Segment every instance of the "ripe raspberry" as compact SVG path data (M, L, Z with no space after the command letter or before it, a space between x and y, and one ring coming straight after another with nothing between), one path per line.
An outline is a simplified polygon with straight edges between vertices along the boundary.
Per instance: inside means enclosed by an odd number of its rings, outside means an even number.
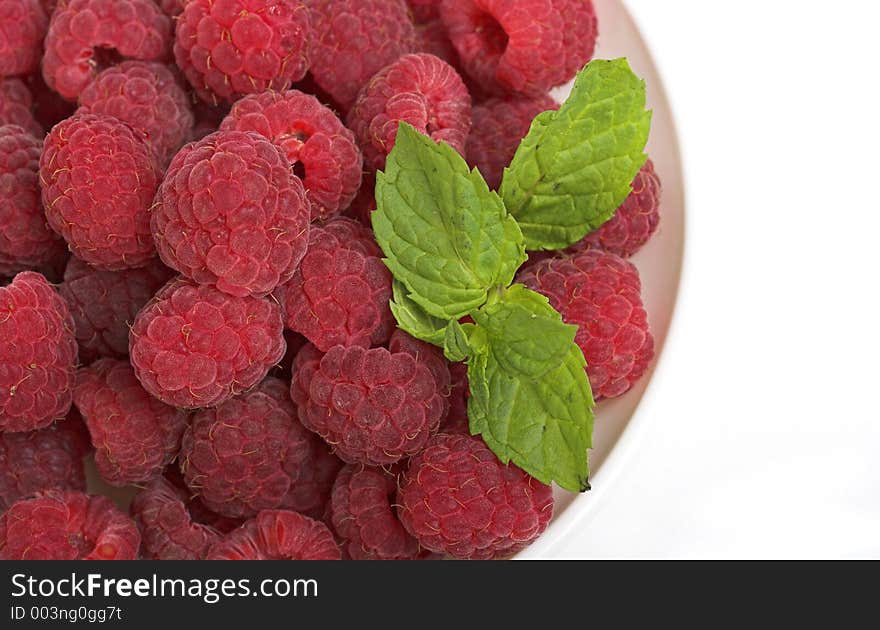
M73 321L66 304L41 274L25 272L16 276L10 285L0 288L0 366L0 431L18 432L31 431L49 426L54 420L64 418L71 408L77 356L77 346L74 336Z
M447 409L443 391L430 367L430 361L396 349L351 347L335 346L326 355L310 345L300 351L294 363L291 394L299 409L300 420L309 429L321 435L344 461L375 466L390 464L419 452L432 434L437 431Z
M136 558L140 541L140 535L134 522L105 496L91 496L75 491L50 490L39 494L34 498L19 501L0 517L0 560L131 560Z
M507 556L525 548L546 529L553 512L553 498L550 486L540 483L514 465L502 465L481 439L462 435L438 434L428 442L424 450L413 458L403 478L397 495L398 513L405 528L427 549L462 559L488 559Z
M172 277L173 273L158 260L151 261L146 267L115 272L102 271L95 269L74 257L68 262L59 291L68 303L75 322L76 336L79 346L79 360L86 364L102 357L122 359L128 356L129 328L139 312L163 285Z
M96 447L95 461L99 473L107 483L116 486L146 482L160 475L166 466L177 456L182 436L187 424L188 414L169 406L150 396L139 383L129 363L112 359L100 359L87 368L79 369L73 400L88 426L92 444Z
M361 88L380 70L404 55L414 51L416 44L415 30L404 0L304 0L311 12L314 35L314 45L310 72L316 83L346 110L352 106Z
M583 352L587 362L587 371L596 400L623 395L645 373L654 354L654 344L640 294L641 286L638 270L631 263L612 254L596 250L588 250L569 257L545 260L526 267L519 275L518 281L548 297L552 306L558 310L566 322L579 327L575 340Z
M42 64L43 75L47 84L68 100L75 101L85 87L104 69L124 59L158 60L166 57L172 43L171 21L152 0L69 0L59 5L54 12L45 41L45 54Z
M386 157L394 145L400 120L409 123L417 130L437 141L444 141L463 154L471 125L471 97L461 78L452 66L437 57L427 54L414 54L405 56L376 74L361 91L347 118L348 125L354 132L362 148L367 167L376 170L384 169Z
M592 0L531 0L520 2L508 0L441 0L441 15L468 74L485 88L500 95L512 91L522 93L540 93L567 82L592 58L597 38L597 22Z
M331 532L325 524L295 512L280 510L264 510L253 519L248 521L240 528L232 532L211 547L207 555L208 560L338 560L342 557Z
M4 125L0 127L0 274L11 275L29 269L49 266L62 256L66 249L64 241L49 228L44 215L40 197L38 169L42 143L20 126Z
M404 560L417 558L421 552L418 542L406 532L392 506L397 489L397 480L396 476L380 469L348 464L339 474L334 484L330 508L330 512L333 529L342 540L342 546L349 557L356 560Z
M444 23L438 19L433 20L416 26L417 40L417 52L426 53L431 54L441 59L458 70L460 66L460 60L457 52L449 38Z
M173 159L158 193L152 213L152 231L160 256L166 264L199 283L216 285L219 290L234 296L265 296L292 277L308 246L310 207L302 182L293 174L281 149L254 132L220 131L182 149Z
M48 18L38 0L0 0L0 77L27 74L38 68L42 50L42 43L48 27Z
M103 71L79 95L80 112L112 116L128 124L136 131L140 132L156 154L160 164L166 165L177 151L191 136L194 124L194 116L186 93L168 67L160 63L136 61L128 61Z
M33 99L31 93L25 83L16 78L0 78L0 126L7 125L18 125L40 140L44 135L42 127L35 119L32 113L33 107Z
M145 559L164 560L203 560L209 547L221 539L221 534L215 529L194 519L188 508L188 498L186 492L176 487L167 478L161 477L154 480L135 496L131 506L131 513L142 535L142 554Z
M272 90L286 90L295 81L302 79L308 70L311 46L311 32L309 12L302 3L288 0L188 0L177 22L174 52L177 64L203 100L214 103L221 101L234 102L243 95Z
M455 434L470 435L468 410L469 388L469 383L467 375L467 365L463 363L455 363L450 365L451 386L449 400L449 412L447 418L441 426L441 432Z
M660 219L660 203L662 188L660 180L655 171L653 164L649 159L633 181L633 191L619 208L611 219L584 239L567 250L569 254L592 248L600 249L627 259L640 250L650 239L658 228Z
M311 203L311 217L313 221L330 219L349 206L357 193L361 183L363 158L352 133L342 123L333 111L321 104L314 96L293 90L282 92L267 92L246 97L238 101L219 128L224 131L252 131L270 139L283 150L295 172L301 176Z
M382 261L382 254L370 231L350 219L339 218L310 231L309 250L291 281L276 290L276 296L281 303L287 328L302 334L320 349L326 352L336 345L369 347L386 343L395 325L389 306L392 290L391 274Z
M441 0L407 0L415 22L421 24L429 22L438 19L440 15L439 7Z
M241 397L230 400L217 408L198 411L184 437L180 455L181 467L187 485L209 510L231 517L253 517L261 510L279 508L321 513L329 495L334 475L342 463L337 463L323 484L315 482L315 466L326 453L325 445L299 423L295 406L291 403L286 384L278 379L267 379L256 389ZM301 480L306 482L303 488L297 488Z
M88 434L78 414L73 409L66 419L41 430L22 433L0 433L0 514L17 501L38 492L54 488L69 490L85 490L83 459L89 451Z
M246 391L263 380L271 366L282 358L285 348L280 309L277 304L267 299L247 297L236 299L205 285L196 285L184 278L172 281L157 293L137 316L130 334L130 357L138 378L150 394L173 406L192 409L215 406L234 396Z
M473 130L467 141L467 158L470 165L479 169L491 188L497 190L500 186L504 170L511 162L519 145L529 132L533 119L539 114L545 111L558 109L559 105L547 94L533 97L523 96L514 96L502 98L493 98L473 107Z
M156 255L149 224L149 210L160 181L161 173L150 148L128 125L110 116L86 114L77 114L55 126L46 138L40 160L40 174L43 206L50 226L64 238L75 255L95 267L111 271L144 266Z

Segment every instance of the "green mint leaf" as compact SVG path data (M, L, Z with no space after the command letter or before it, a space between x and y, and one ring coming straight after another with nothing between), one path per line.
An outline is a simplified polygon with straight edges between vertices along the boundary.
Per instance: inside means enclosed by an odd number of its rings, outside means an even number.
M471 392L468 407L471 434L480 434L487 445L504 463L511 461L542 482L547 483L554 481L563 488L572 491L589 490L587 452L592 444L593 416L594 403L585 370L585 361L579 347L572 345L563 363L537 379L530 379L505 371L489 345L483 345L480 352L472 355L468 363L468 375Z
M394 275L409 290L409 298L430 315L447 321L460 319L486 302L489 288L510 285L516 271L526 258L522 234L516 222L507 213L499 196L490 190L478 171L471 171L462 157L446 143L438 144L401 122L395 145L388 157L385 172L377 174L376 194L377 210L371 215L376 238L386 257L385 262Z
M444 343L444 353L447 359L453 362L463 362L470 354L471 350L468 335L464 327L457 321L453 320L447 325ZM468 327L473 328L473 324L467 324Z
M432 316L410 298L409 293L404 285L396 277L393 281L393 298L389 305L399 327L414 337L438 346L443 346L446 335L447 321Z
M577 333L577 327L565 324L560 314L549 303L547 298L521 285L515 285L504 293L500 300L487 305L474 314L474 320L484 330L494 358L507 373L525 378L539 378L557 367L566 359Z
M516 219L522 230L528 250L548 250L564 248L578 241L607 221L632 191L632 182L647 158L644 152L650 129L651 113L646 110L645 83L632 72L626 59L592 61L578 74L571 95L558 111L545 112L534 119L530 132L520 145L510 166L505 172L500 192L508 210Z

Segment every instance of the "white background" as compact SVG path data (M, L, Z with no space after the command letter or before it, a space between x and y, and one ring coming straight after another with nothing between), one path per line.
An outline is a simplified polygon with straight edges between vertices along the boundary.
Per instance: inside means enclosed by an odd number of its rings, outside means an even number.
M627 1L653 52L675 111L685 159L688 211L687 252L681 298L668 345L640 413L647 415L624 463L566 543L553 547L553 557L880 557L880 314L880 88L880 7L874 2L650 0Z

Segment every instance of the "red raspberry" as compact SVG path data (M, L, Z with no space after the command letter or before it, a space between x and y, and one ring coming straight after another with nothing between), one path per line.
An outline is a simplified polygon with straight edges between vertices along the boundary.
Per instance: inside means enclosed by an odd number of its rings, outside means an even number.
M523 93L547 92L552 87L566 83L592 58L597 38L596 14L591 0L441 0L441 15L467 72L484 88L500 94L512 91Z
M440 17L439 7L441 0L407 0L415 22L421 24L435 20Z
M0 129L0 274L11 275L29 269L50 266L66 252L64 241L47 225L41 202L38 171L42 142L19 126L3 125Z
M204 559L209 547L221 539L221 533L210 526L196 521L188 508L188 498L186 493L172 484L168 479L161 477L154 480L134 497L131 507L131 513L142 535L142 554L145 559L164 560L197 560Z
M302 3L289 0L188 0L177 22L174 52L177 64L203 100L214 103L221 101L234 102L243 95L272 90L286 90L295 81L302 79L308 70L311 45L310 13Z
M269 378L248 394L228 401L217 408L198 411L184 437L180 455L182 471L187 485L209 510L231 517L251 517L265 509L283 508L320 514L329 495L334 474L342 464L338 462L323 485L315 482L315 466L326 453L326 446L299 423L295 406L291 403L286 385L282 380ZM303 488L297 488L301 480L306 482Z
M172 406L192 409L215 406L259 383L271 367L281 359L285 350L280 309L277 304L267 299L249 297L234 298L205 285L197 285L185 279L176 279L161 289L136 318L130 334L130 358L138 378L149 393Z
M447 32L445 25L441 20L437 19L416 26L417 39L417 51L419 52L431 54L443 60L453 67L458 71L460 64L460 60L457 52L449 38Z
M308 246L310 207L302 182L293 174L281 149L254 132L220 131L182 149L173 159L158 193L152 212L152 231L160 256L166 264L199 283L216 285L219 290L234 296L265 296L292 277Z
M161 63L135 61L128 61L103 71L79 95L80 112L109 115L129 124L134 130L139 131L155 152L161 165L166 165L177 151L191 136L194 124L194 117L187 95L169 68Z
M185 482L183 475L178 465L174 465L167 469L163 477L186 498L186 506L194 522L203 524L223 534L230 532L244 524L245 519L237 518L232 518L218 514L208 509L198 496L193 496Z
M150 208L161 178L161 173L150 148L128 125L110 116L86 114L77 114L55 126L46 138L40 160L40 173L43 203L50 226L64 238L75 255L95 267L111 271L143 266L156 256L156 252L150 230Z
M649 159L633 181L633 191L619 208L611 219L584 239L567 250L568 253L575 253L590 248L600 249L627 259L640 250L650 239L657 230L660 220L660 205L662 188L660 180L655 171L653 164Z
M107 483L116 486L146 482L160 475L164 469L177 455L183 433L187 425L188 414L169 406L150 396L139 383L129 363L112 359L100 359L89 367L78 370L74 401L88 427L92 443L96 449L95 461L98 471Z
M38 0L0 0L0 77L27 74L38 68L42 51L42 43L48 27L48 18Z
M579 327L575 340L583 352L587 362L587 370L596 400L621 396L645 373L654 354L654 344L640 294L641 284L638 271L634 265L612 254L596 250L588 250L570 257L545 260L526 267L519 275L518 281L548 297L552 306L561 313L564 321Z
M444 141L463 154L471 125L471 97L461 78L452 66L437 57L427 54L414 54L405 56L376 74L362 90L347 118L348 125L354 132L363 150L367 167L376 170L384 169L386 157L394 145L400 121L408 122L417 130L437 141Z
M389 307L392 291L391 274L382 261L382 253L369 230L349 219L336 219L320 227L313 227L310 235L309 250L291 281L277 290L276 295L282 305L287 328L302 334L320 349L326 351L336 345L357 345L367 347L386 343L394 326L394 319Z
M76 368L77 348L73 330L74 324L66 304L42 275L32 272L25 272L16 276L10 285L0 288L0 366L0 431L23 432L48 427L54 420L64 418L70 409Z
M122 359L128 356L129 328L139 312L163 285L172 277L173 273L158 260L151 261L146 267L115 272L99 271L74 257L68 262L59 291L67 302L74 317L80 362L87 364L101 357L106 357Z
M418 542L406 532L392 506L397 489L397 477L380 469L348 464L339 474L334 484L330 508L332 525L336 533L343 541L342 546L349 557L356 560L401 560L416 559L421 554Z
M415 30L404 0L304 0L311 11L314 34L314 47L310 72L316 83L346 110L352 106L360 90L374 74L400 57L415 50L416 43Z
M41 430L22 433L0 433L0 514L17 501L38 492L54 488L68 490L86 490L83 459L90 449L87 432L78 414L73 409L67 418Z
M525 548L545 530L552 516L553 498L551 487L539 482L514 465L502 465L481 439L462 435L438 434L428 442L424 450L413 458L403 478L397 495L398 513L405 528L427 549L462 559L488 559L507 556Z
M455 363L450 365L451 386L449 400L449 412L447 418L441 427L441 432L455 434L470 435L468 410L469 388L469 383L467 375L467 365L463 363Z
M134 522L105 496L91 496L75 491L50 490L39 494L34 498L19 501L0 517L0 560L131 560L136 558L140 541L140 535Z
M43 75L48 85L69 100L74 101L99 72L123 59L158 60L167 57L172 37L170 19L164 15L152 0L70 0L58 6L53 15L45 42L46 51L42 64Z
M248 521L240 528L232 532L211 547L207 555L208 560L338 560L342 557L331 532L325 524L295 512L280 510L264 510L253 519Z
M533 97L523 96L514 96L503 98L493 98L475 106L473 110L473 130L467 141L467 158L470 165L479 169L491 188L497 190L500 186L505 168L509 166L521 142L529 132L533 119L544 111L558 109L559 105L547 94Z
M342 123L333 111L321 104L314 96L294 90L283 92L267 92L246 97L235 103L229 115L219 127L224 131L252 131L270 139L283 150L295 172L302 177L311 205L311 220L326 220L338 214L350 205L361 184L363 158L352 133Z
M0 78L0 126L7 125L18 125L40 140L44 135L42 126L36 121L33 115L33 99L30 91L24 82L16 78Z
M299 410L300 421L309 429L321 435L345 462L378 466L391 464L420 451L431 435L437 431L447 409L442 386L431 369L429 360L396 349L351 347L335 346L326 355L310 345L300 351L294 363L291 395Z

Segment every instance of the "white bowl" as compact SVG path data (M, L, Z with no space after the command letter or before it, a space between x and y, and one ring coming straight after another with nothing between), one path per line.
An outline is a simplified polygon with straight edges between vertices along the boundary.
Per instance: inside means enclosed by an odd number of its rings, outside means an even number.
M516 556L520 559L538 559L556 555L554 551L575 537L590 536L585 524L592 510L605 492L609 492L616 471L625 465L626 453L637 438L640 424L651 421L650 409L639 407L657 364L661 360L677 297L684 253L685 228L684 215L685 206L683 172L674 120L661 81L646 45L622 0L595 0L599 21L600 39L596 57L607 59L627 57L635 73L647 80L648 104L653 111L653 124L647 152L653 161L663 186L660 227L658 233L632 260L640 270L645 304L656 343L657 355L650 370L633 389L620 398L600 403L597 409L593 448L590 457L592 491L578 495L555 488L555 513L549 529L531 546ZM553 94L563 101L571 89L569 85Z

